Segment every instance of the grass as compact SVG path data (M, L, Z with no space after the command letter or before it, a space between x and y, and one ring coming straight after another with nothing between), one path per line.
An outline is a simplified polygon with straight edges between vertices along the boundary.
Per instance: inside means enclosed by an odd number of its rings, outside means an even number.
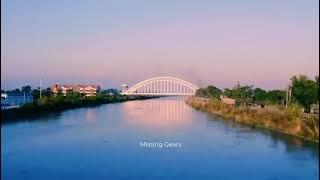
M241 106L230 106L222 103L216 99L211 99L208 101L203 101L193 98L189 98L186 102L190 105L196 109L207 112L220 115L226 119L231 119L238 123L245 124L255 127L263 127L269 129L275 130L287 134L292 135L319 143L319 117L311 115L304 115L300 110L299 106L295 105L289 107L282 111L278 110L260 109L255 109L247 107Z

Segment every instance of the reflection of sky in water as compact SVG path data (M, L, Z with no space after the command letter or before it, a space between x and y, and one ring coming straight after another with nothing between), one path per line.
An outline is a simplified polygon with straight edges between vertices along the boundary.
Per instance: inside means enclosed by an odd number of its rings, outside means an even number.
M90 109L86 112L85 117L87 122L91 123L95 123L96 121L96 117L97 119L95 111Z
M182 127L187 125L191 123L192 119L192 109L189 108L184 101L184 99L173 99L167 98L169 99L158 99L151 101L134 101L128 102L123 105L123 112L126 117L126 123L133 125L149 128L171 128Z
M1 125L1 169L4 179L121 179L193 179L197 180L209 179L281 179L316 179L319 175L318 167L319 149L312 144L305 142L300 139L261 129L253 129L247 126L238 124L195 110L184 103L184 98L162 98L102 105L97 107L68 110L61 113L40 118L35 121L30 121ZM178 149L148 149L139 147L139 141L171 141L183 143L183 147Z

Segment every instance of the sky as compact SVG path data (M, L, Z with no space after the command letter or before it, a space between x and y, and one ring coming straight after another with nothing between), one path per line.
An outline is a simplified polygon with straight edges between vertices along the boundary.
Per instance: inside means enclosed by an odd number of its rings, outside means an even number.
M120 88L121 84L125 83L131 86L143 80L157 76L170 76L180 78L202 87L211 84L220 88L228 88L234 86L237 82L267 89L284 89L288 84L291 76L301 74L305 74L312 78L319 74L319 2L315 0L228 0L224 1L206 0L163 0L159 1L137 0L56 0L52 1L34 0L23 1L19 0L1 0L1 89L13 89L26 85L39 86L40 79L43 86L49 86L54 83L74 83L99 84L103 88Z

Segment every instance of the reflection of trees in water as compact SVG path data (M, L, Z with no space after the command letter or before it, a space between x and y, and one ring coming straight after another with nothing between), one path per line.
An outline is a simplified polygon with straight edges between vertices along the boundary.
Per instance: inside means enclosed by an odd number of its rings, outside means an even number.
M98 107L82 107L84 108L69 109L65 110L49 111L38 112L26 113L17 115L16 113L8 113L5 118L9 120L3 121L2 124L10 124L20 122L30 121L31 122L42 122L55 121L60 119L62 115L63 114L69 116L74 116L75 119L79 119L79 114L77 113L85 113L80 115L80 117L84 117L87 122L91 123L96 122L97 117Z
M233 120L226 120L220 116L215 115L211 114L208 114L209 118L212 119L219 120L222 122L225 132L229 132L232 131L236 133L237 133L236 137L243 137L244 132L248 133L252 132L253 133L261 133L267 137L269 137L271 141L270 147L276 148L280 145L283 144L287 153L290 154L299 155L294 157L296 160L309 158L304 155L309 154L307 153L300 153L303 152L310 152L312 157L310 158L314 158L318 159L319 157L319 148L318 144L312 142L306 141L300 138L289 135L284 134L270 130L261 128L252 128L251 126L240 124L235 123ZM233 127L234 128L238 128L239 130L238 131L234 131Z
M29 121L36 122L45 122L57 120L60 118L62 113L57 111L58 112L42 112L28 113L21 115L17 116L16 114L10 114L5 117L5 118L9 120L3 121L2 120L1 124L14 124L20 122L25 122Z
M123 104L124 109L123 113L127 116L126 119L131 123L143 125L148 126L158 127L167 126L172 126L185 124L187 122L191 121L192 110L183 100L171 99L154 99L156 100L138 101L133 101L127 102Z
M297 153L300 152L307 151L311 152L312 158L314 158L318 159L319 157L319 149L318 145L312 142L306 141L303 140L297 137L292 136L275 132L268 130L262 130L263 134L267 135L272 138L271 139L274 145L278 145L280 143L284 144L285 148L287 153L292 154L302 155L305 153ZM300 157L296 157L296 159L302 158L306 158L301 156Z

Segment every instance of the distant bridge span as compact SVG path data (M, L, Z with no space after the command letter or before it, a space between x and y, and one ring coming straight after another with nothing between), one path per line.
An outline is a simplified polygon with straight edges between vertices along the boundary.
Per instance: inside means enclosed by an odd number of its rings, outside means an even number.
M188 82L178 78L168 77L154 77L156 78L151 78L138 83L132 87L121 93L121 94L128 95L133 95L152 96L190 96L195 95L196 91L198 87Z

